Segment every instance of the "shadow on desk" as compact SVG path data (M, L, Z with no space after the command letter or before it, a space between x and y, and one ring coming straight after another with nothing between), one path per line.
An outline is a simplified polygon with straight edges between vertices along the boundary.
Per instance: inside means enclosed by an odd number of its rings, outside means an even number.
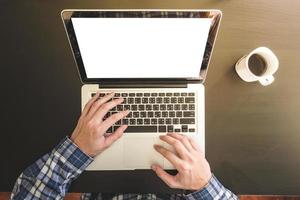
M281 196L273 195L275 196L267 195L269 196L265 195L241 195L240 197L239 195L240 200L300 200L300 196ZM81 193L68 193L66 197L63 199L68 200L80 200L80 197ZM8 200L10 196L10 192L0 192L0 200Z

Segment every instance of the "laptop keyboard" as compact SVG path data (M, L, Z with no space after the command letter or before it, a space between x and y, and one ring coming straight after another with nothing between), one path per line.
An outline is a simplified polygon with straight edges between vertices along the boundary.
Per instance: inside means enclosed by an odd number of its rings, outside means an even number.
M120 111L129 110L130 112L127 117L115 123L112 127L107 130L107 133L112 133L123 124L129 125L125 132L130 133L144 132L153 133L180 132L186 132L195 133L195 92L177 92L173 93L163 92L152 92L146 93L132 92L124 93L126 92L116 93L114 98L118 98L122 97L124 99L123 103L115 107L106 114L104 120L110 116ZM100 98L106 95L106 93L100 93ZM96 95L92 92L92 96Z

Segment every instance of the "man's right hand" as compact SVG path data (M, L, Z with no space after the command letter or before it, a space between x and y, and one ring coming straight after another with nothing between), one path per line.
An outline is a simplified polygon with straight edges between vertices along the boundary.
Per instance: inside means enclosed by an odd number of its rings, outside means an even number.
M155 150L157 151L168 160L169 160L178 171L177 175L173 176L164 171L161 166L157 165L153 165L152 168L156 173L169 187L174 188L189 190L200 190L208 183L212 176L209 164L205 158L199 147L194 140L186 136L175 133L169 133L166 135L161 135L160 139L170 145L175 149L176 153L175 153L159 145L154 146Z
M114 93L109 94L99 99L99 92L94 97L90 99L88 103L85 106L80 117L77 125L70 138L83 152L92 157L97 155L102 152L118 139L120 138L127 127L127 125L123 125L118 128L115 132L110 135L106 137L104 135L109 128L118 121L122 119L128 115L129 111L123 111L115 114L104 120L103 119L107 112L119 104L123 102L122 98L109 101L114 97Z

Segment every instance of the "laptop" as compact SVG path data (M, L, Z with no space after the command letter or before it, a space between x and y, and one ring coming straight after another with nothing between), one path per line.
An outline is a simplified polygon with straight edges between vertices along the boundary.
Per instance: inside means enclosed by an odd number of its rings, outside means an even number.
M115 98L123 97L125 101L106 114L106 118L115 113L126 109L130 110L129 115L115 124L107 130L107 135L111 134L122 124L128 125L124 135L109 148L94 159L87 170L121 170L150 169L152 163L160 164L164 169L175 169L170 163L154 150L153 145L159 144L173 151L172 147L161 141L158 136L171 132L177 132L194 139L205 153L205 115L204 106L205 102L204 86L203 86L222 14L220 10L71 10L63 10L61 14L67 35L83 86L81 90L82 109L89 99L99 90L100 98L109 92L115 92Z

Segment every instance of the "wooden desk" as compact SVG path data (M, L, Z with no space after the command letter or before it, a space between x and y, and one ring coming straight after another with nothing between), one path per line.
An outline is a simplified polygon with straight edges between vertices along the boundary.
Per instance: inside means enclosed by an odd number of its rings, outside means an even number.
M63 137L71 132L80 113L80 83L60 17L60 11L65 8L215 8L223 10L224 16L205 84L206 88L206 155L214 173L224 185L239 194L271 194L300 195L300 155L300 127L299 123L300 111L299 69L300 41L299 34L300 2L292 0L281 1L237 0L205 0L201 1L191 0L182 1L178 0L127 1L107 0L74 1L61 0L56 2L51 1L1 1L1 29L0 33L1 43L1 80L0 88L2 92L0 103L1 107L0 174L0 191L10 191L17 177L23 169L52 148ZM172 192L150 172L117 172L115 173L85 173L72 184L71 191L99 191ZM233 66L240 57L258 46L268 46L276 53L280 61L280 68L275 75L276 79L272 85L264 87L254 83L249 84L241 81L233 70Z

